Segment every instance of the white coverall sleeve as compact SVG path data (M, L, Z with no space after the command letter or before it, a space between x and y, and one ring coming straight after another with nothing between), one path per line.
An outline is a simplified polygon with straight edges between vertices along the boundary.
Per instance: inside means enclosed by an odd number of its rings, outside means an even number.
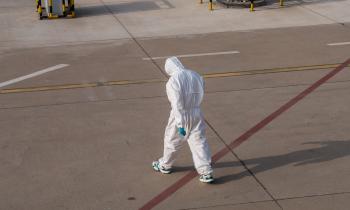
M176 126L179 128L181 127L185 127L184 120L184 111L183 98L181 92L180 86L178 82L172 77L171 77L168 82L166 86L166 90L168 98L171 104L171 106L175 119Z

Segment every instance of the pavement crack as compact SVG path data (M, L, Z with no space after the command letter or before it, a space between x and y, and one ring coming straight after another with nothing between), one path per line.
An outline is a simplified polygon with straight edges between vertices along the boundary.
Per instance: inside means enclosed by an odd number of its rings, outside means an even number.
M317 197L332 196L337 195L350 194L350 192L337 192L335 193L329 193L323 194L307 195L303 196L291 197L279 198L276 200L280 201L289 200L297 199L310 198Z
M313 13L330 21L334 23L338 24L347 28L348 28L345 24L334 19L330 17L320 13L310 8L306 7L302 5L300 5L300 7Z
M214 125L210 124L208 120L206 118L205 121L210 129L215 133L215 134L221 141L225 146L241 164L244 168L250 175L259 185L265 192L274 202L279 208L283 210L283 208L276 198L272 195L267 188L257 177L249 168L245 163L244 160L239 157L237 153L234 152L224 140L218 132L213 126Z
M232 203L216 205L204 206L197 207L193 207L178 209L179 210L187 210L204 209L210 209L220 207L228 207L232 206L231 207L235 206L251 204L257 204L262 203L273 202L273 200L262 200L260 201L243 202L237 203Z
M116 15L108 6L103 0L100 0L100 1L106 9L114 18L122 27L128 34L130 37L141 50L146 56L148 58L149 58L152 63L157 69L161 74L163 76L166 78L168 78L169 77L156 62L151 56L148 52L135 37L126 26Z

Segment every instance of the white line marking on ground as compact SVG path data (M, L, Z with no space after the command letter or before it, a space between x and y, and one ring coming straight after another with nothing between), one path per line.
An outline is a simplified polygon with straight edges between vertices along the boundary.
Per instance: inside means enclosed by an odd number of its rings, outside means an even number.
M337 46L346 45L350 45L350 42L342 42L338 43L332 43L326 44L329 46Z
M169 9L169 6L164 3L166 2L160 1L155 1L155 5L156 4L162 9Z
M179 58L192 57L208 56L219 55L221 55L236 54L241 53L238 51L225 51L223 52L204 53L192 54L175 55L173 55ZM146 60L152 60L165 59L169 57L172 57L170 56L163 56L161 57L144 58L141 59Z
M58 65L57 65L35 72L31 74L20 77L4 82L0 83L0 88L5 87L5 86L13 84L27 79L34 77L50 72L63 68L69 66L68 64L60 64Z

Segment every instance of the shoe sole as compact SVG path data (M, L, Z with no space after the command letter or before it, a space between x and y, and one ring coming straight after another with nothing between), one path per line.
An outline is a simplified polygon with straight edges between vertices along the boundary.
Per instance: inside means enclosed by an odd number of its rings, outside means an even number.
M203 181L205 180L200 180L200 182L205 183L213 183L215 181L213 180L207 180Z
M166 174L170 174L172 172L170 171L166 171L160 170L161 173Z
M205 180L199 179L200 182L205 183L210 183L214 182L214 179Z

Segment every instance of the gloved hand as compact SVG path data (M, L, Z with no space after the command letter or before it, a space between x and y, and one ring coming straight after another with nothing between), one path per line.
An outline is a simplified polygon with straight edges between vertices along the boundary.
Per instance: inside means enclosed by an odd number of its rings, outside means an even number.
M182 136L186 136L186 132L184 128L180 127L179 129L178 127L178 133Z

